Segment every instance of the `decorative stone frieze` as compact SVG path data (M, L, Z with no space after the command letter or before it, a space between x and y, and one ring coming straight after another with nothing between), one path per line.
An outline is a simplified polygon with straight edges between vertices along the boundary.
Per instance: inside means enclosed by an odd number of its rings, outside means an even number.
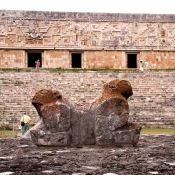
M14 47L17 45L24 48L29 47L33 47L35 43L40 47L47 46L47 48L55 47L58 48L70 48L72 47L82 49L95 49L99 48L127 50L128 49L140 49L138 50L152 49L156 50L161 49L175 49L175 43L174 39L175 33L175 15L171 15L127 14L89 13L53 12L8 11L0 10L0 29L1 33L0 38L0 47Z

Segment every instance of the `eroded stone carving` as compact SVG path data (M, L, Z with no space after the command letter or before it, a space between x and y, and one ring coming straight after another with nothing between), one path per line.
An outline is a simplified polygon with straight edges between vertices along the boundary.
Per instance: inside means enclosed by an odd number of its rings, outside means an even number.
M40 123L30 131L32 140L36 145L45 146L71 146L94 145L100 145L104 146L111 145L133 145L137 144L140 135L141 127L136 124L128 122L129 114L129 108L127 100L132 94L132 88L129 82L125 80L120 80L116 79L109 82L104 85L104 89L101 96L96 99L90 103L78 104L71 102L67 99L62 96L59 91L47 90L41 90L35 94L32 100L32 103L35 107L41 119Z
M36 44L41 47L45 46L53 48L53 44L55 48L56 47L67 48L72 47L89 48L89 50L92 46L95 48L110 48L112 49L117 48L126 50L126 47L132 49L150 49L151 46L154 50L165 49L174 49L175 43L174 37L175 35L175 24L173 19L175 16L170 16L169 23L165 17L159 18L161 16L153 15L149 21L150 16L145 18L143 15L140 15L131 22L129 17L125 22L122 20L117 20L116 15L115 17L116 21L110 21L111 18L105 20L99 21L95 18L89 19L88 17L88 21L78 22L84 19L76 19L72 19L68 20L70 13L66 13L66 20L51 20L51 18L55 18L55 16L50 16L49 14L45 14L48 18L36 19L34 17L35 15L40 16L44 15L44 13L36 14L32 12L34 16L27 17L27 19L15 16L15 21L13 14L8 20L0 19L0 25L1 37L4 41L0 43L2 47L9 47L14 46L18 43L20 47L29 47L28 43L32 45ZM163 20L162 22L158 21L152 22L156 19L153 18L158 18L159 20ZM104 13L102 16L98 15L97 17L107 17ZM22 41L18 40L15 38L23 38ZM123 14L123 18L125 19L127 15ZM55 13L56 17L60 13ZM92 15L89 13L89 17ZM144 22L141 20L147 20ZM8 15L9 11L5 16Z

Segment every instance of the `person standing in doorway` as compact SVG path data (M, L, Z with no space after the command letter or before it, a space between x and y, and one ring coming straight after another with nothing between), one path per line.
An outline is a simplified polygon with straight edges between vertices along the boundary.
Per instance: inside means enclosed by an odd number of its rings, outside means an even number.
M25 112L24 114L21 118L20 122L24 122L24 125L22 127L22 135L24 135L29 129L29 124L31 120L31 119L28 115L27 116Z
M144 72L144 62L142 61L140 61L140 71L143 72Z
M39 59L35 62L36 66L36 71L39 72L40 63Z

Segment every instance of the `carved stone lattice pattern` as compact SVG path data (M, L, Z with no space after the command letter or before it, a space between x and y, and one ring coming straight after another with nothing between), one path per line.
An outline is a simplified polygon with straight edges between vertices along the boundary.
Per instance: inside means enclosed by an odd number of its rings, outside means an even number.
M100 47L124 49L128 48L133 49L158 49L160 48L171 49L175 48L175 22L174 24L175 17L172 15L150 15L118 14L97 14L89 13L91 14L81 13L48 13L44 12L40 14L32 12L4 11L0 11L2 13L2 17L0 20L1 46L11 47L16 45L26 47L30 45L36 44L40 46L68 48L70 47L87 48L92 48ZM20 42L22 38L25 42ZM54 19L58 17L58 21Z

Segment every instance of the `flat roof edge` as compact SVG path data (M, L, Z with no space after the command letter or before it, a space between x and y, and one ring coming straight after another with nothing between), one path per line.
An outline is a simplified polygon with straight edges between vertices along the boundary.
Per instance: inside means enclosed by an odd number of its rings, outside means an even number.
M11 19L9 18L16 19L23 19L46 20L61 20L80 21L109 21L118 22L116 21L123 22L171 22L175 22L175 14L145 14L119 13L102 13L82 12L69 12L41 11L32 11L12 10L0 10L0 19Z

